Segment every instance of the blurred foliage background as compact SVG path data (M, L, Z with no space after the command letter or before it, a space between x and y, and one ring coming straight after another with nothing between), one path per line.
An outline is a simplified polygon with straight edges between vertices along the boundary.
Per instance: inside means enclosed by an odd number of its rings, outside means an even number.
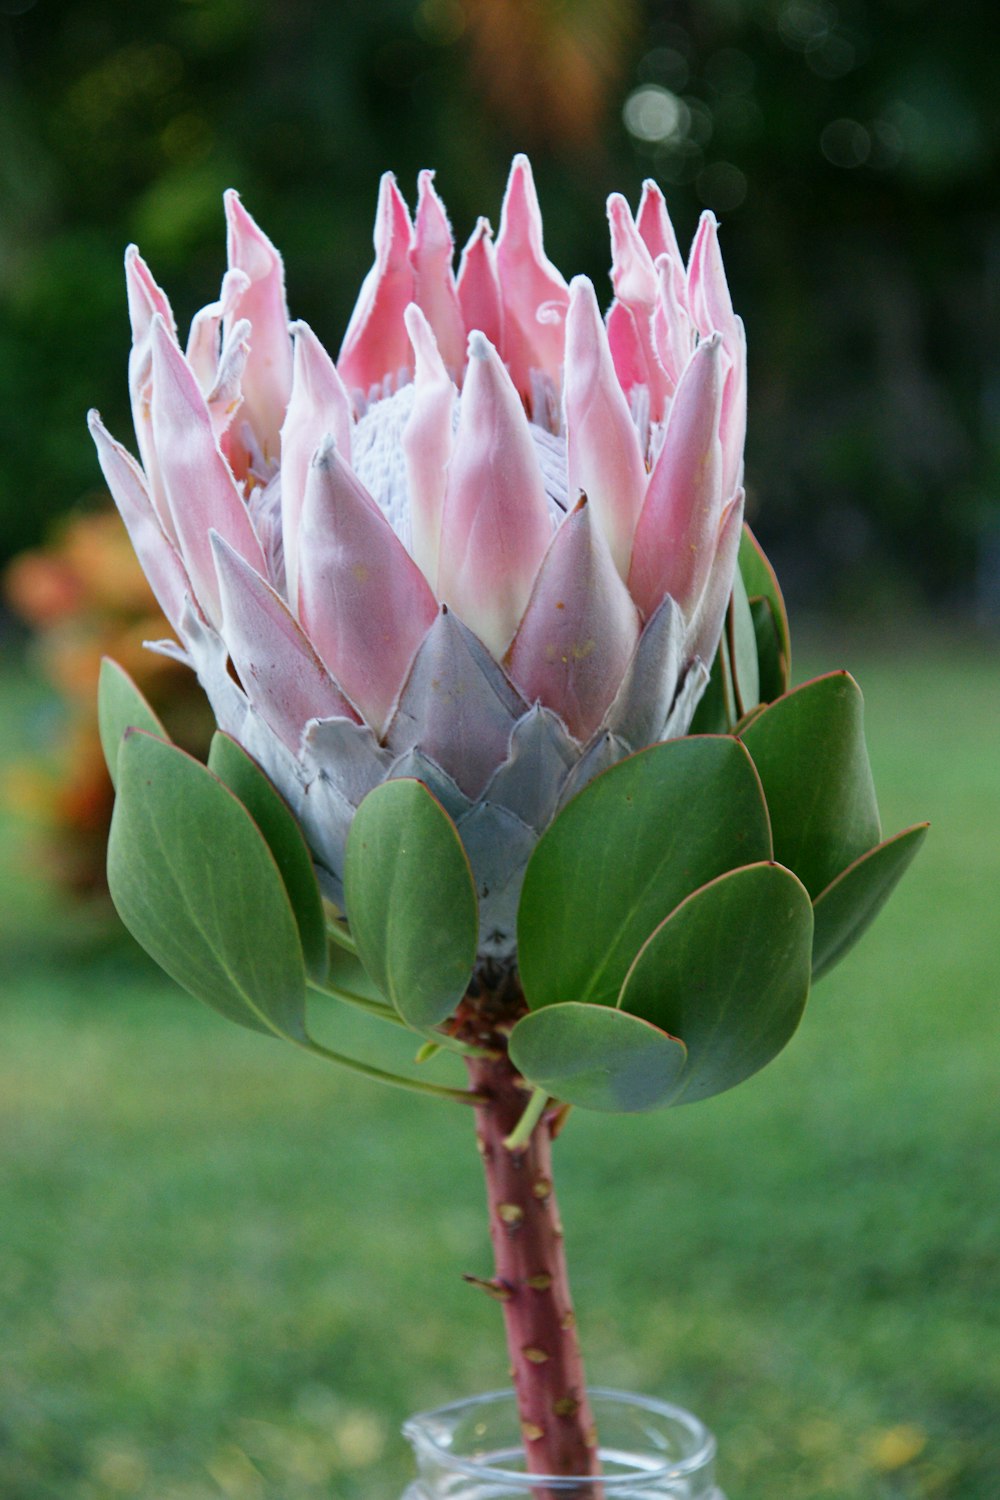
M585 270L609 295L605 195L660 180L684 243L706 205L719 214L730 285L749 330L751 406L747 462L753 520L789 593L794 623L822 611L795 673L858 666L887 828L934 819L928 849L861 951L820 988L800 1036L771 1070L713 1107L615 1123L575 1121L561 1148L564 1205L592 1379L679 1398L719 1431L727 1491L750 1500L996 1500L1000 1341L997 1335L997 841L990 826L1000 801L995 642L967 628L1000 619L1000 111L989 0L413 0L142 0L0 0L0 564L8 564L0 623L0 1127L0 1494L19 1500L396 1500L410 1465L394 1430L407 1411L505 1380L496 1310L459 1280L489 1265L477 1167L466 1120L358 1083L222 1025L168 985L81 896L98 894L110 793L93 734L93 683L102 650L134 669L179 739L197 750L208 729L194 686L139 645L164 632L103 495L83 416L90 404L128 441L123 245L136 239L184 321L216 292L225 257L221 191L232 184L286 256L290 304L335 350L370 257L377 175L392 167L412 200L418 169L433 165L461 245L483 211L496 220L511 153L532 153L551 256L566 275Z
M752 391L748 467L753 519L794 600L896 610L903 604L1000 612L1000 229L997 218L1000 103L989 36L996 16L987 0L524 0L378 0L318 7L303 0L3 0L0 10L0 407L4 436L0 483L0 548L5 555L39 542L60 512L94 503L97 471L82 416L95 403L119 436L127 434L122 246L135 238L184 319L215 294L223 263L222 190L234 184L286 257L291 307L336 348L369 258L377 174L392 167L411 197L419 167L434 166L461 245L482 211L496 219L511 152L527 148L536 169L550 255L567 275L582 269L610 294L604 198L614 188L636 200L646 174L664 184L683 243L706 205L720 215L730 284L749 331Z

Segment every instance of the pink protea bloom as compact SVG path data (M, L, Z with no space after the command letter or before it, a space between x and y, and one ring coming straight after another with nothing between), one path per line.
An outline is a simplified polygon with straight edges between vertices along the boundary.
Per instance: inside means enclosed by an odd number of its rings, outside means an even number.
M345 838L359 800L385 777L418 776L456 819L481 895L483 954L510 958L521 875L536 839L570 795L597 772L642 746L687 732L719 640L741 536L746 389L743 327L732 311L712 215L704 215L685 268L660 190L647 182L636 219L618 194L609 200L614 298L606 318L586 277L567 283L543 252L541 215L527 158L514 159L495 247L488 221L480 218L454 274L452 232L430 172L422 172L414 222L391 174L381 179L374 258L335 362L305 324L288 322L281 258L232 192L226 195L229 263L219 300L198 313L182 351L168 300L133 247L125 259L133 342L129 378L141 468L90 414L103 470L147 575L180 640L158 646L195 667L222 728L243 744L280 787L302 823L329 895L339 902Z

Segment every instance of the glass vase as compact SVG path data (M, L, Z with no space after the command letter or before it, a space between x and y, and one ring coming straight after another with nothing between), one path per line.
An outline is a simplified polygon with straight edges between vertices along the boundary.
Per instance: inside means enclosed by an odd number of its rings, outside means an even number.
M520 1438L520 1424L513 1391L499 1392L460 1401L413 1417L404 1424L403 1433L414 1449L418 1475L402 1500L669 1500L726 1500L714 1481L715 1438L691 1413L667 1403L599 1388L589 1394L600 1439L602 1478L549 1477L526 1473Z

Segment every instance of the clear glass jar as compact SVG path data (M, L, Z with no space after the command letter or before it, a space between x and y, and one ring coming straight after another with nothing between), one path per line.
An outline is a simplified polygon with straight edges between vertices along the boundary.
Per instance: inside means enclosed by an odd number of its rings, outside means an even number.
M525 1472L516 1402L512 1391L494 1393L454 1403L413 1417L404 1424L403 1433L413 1446L419 1475L402 1500L575 1500L725 1500L714 1479L715 1438L694 1416L679 1407L633 1395L596 1388L589 1394L599 1434L603 1476L600 1480L532 1475Z

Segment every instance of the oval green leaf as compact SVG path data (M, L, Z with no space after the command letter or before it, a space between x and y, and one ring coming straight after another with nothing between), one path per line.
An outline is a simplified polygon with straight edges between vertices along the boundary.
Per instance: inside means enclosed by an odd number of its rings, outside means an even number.
M760 678L756 632L750 604L741 575L737 571L729 607L726 626L737 715L741 719L760 703Z
M782 696L788 690L788 676L780 643L780 638L770 602L767 598L757 598L750 601L750 610L755 635L758 666L760 700L765 705Z
M788 690L791 667L791 646L788 616L782 592L773 568L749 526L744 523L738 558L739 570L751 604L760 599L767 602L778 641L781 688L775 697Z
M882 839L873 782L863 733L863 700L859 687L847 672L837 672L811 681L771 704L739 734L753 758L762 781L772 824L775 859L794 870L814 898L851 863Z
M770 829L761 786L749 756L739 742L727 737L692 737L649 747L601 774L568 803L538 843L527 868L518 915L518 945L522 986L531 1009L571 1000L614 1006L632 959L653 930L688 894L723 872L746 863L771 857Z
M731 732L737 719L730 667L729 648L724 630L711 670L709 680L695 710L689 730L689 736L724 735Z
M917 853L927 832L928 824L921 823L904 831L864 854L836 878L815 901L815 929L813 953L813 978L819 979L840 961L874 921Z
M283 879L298 926L307 972L311 979L320 982L325 978L328 966L326 923L321 894L308 848L290 807L259 766L235 740L220 731L213 736L207 766L236 796L253 818L269 847Z
M118 663L107 656L101 660L98 690L98 725L102 749L112 784L117 787L117 768L119 749L126 730L130 728L142 729L168 741L169 737L161 722L131 678Z
M686 1053L682 1042L633 1015L605 1007L570 1002L547 1007L523 1017L513 1029L508 1047L515 1066L533 1084L565 1102L601 1112L630 1113L650 1110L669 1102L683 1072Z
M254 820L233 794L208 769L182 751L146 733L128 730L118 756L119 783L108 846L108 883L114 903L126 927L153 958L179 984L230 1019L255 1030L300 1041L305 1039L305 973L297 926L278 867Z
M442 806L421 782L409 778L386 781L366 796L355 815L347 841L344 879L347 917L361 958L370 976L408 1024L418 1031L437 1025L451 1014L467 990L478 947L478 907L472 873L458 831Z
M785 1047L799 1023L809 993L814 915L807 891L793 873L774 863L759 863L729 872L693 893L656 930L638 954L621 990L621 1008L682 1039L688 1050L687 1066L671 1104L692 1103L732 1088L765 1066Z

